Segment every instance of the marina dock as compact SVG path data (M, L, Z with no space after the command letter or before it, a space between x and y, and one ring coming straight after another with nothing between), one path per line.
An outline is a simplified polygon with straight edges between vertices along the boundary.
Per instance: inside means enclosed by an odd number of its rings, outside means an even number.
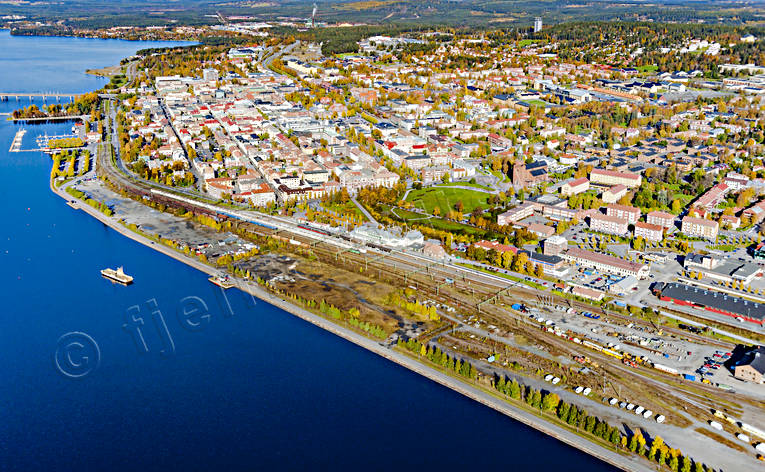
M12 141L11 145L8 152L20 152L22 143L23 137L26 133L26 130L22 128L22 129L18 130Z

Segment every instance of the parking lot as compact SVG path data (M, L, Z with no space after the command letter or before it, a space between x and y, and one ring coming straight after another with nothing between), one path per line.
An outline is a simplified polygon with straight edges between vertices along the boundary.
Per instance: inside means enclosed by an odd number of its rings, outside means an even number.
M186 218L179 217L164 213L120 195L107 188L98 179L81 179L72 186L84 192L87 196L107 204L114 212L114 216L118 218L126 225L134 225L145 234L175 241L182 247L188 247L193 254L204 254L207 259L213 261L222 255L232 255L246 253L257 246L238 237L232 233L223 233Z

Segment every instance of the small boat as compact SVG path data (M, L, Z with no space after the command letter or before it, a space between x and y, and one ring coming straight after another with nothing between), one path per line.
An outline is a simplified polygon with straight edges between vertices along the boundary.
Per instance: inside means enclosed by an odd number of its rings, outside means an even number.
M122 265L115 270L115 269L108 268L101 270L101 275L108 279L127 285L131 284L133 281L133 277L124 273Z
M208 278L209 281L218 286L224 289L233 288L235 285L227 275L219 275L217 276L212 276Z

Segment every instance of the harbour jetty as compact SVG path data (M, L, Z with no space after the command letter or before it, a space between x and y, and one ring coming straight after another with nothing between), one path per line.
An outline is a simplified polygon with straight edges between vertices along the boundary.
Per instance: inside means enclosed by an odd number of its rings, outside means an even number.
M20 152L22 143L23 137L26 133L26 130L22 128L18 130L13 139L10 147L9 152Z

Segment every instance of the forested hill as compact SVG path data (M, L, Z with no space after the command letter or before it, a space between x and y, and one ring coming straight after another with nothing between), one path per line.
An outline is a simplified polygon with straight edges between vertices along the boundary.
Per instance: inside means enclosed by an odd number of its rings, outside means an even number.
M316 20L320 22L362 22L374 24L402 23L426 25L478 26L501 27L507 26L526 27L531 25L535 17L540 16L546 25L575 21L634 21L722 23L753 26L765 24L765 0L722 1L718 0L658 0L648 3L638 0L464 0L315 0L317 5ZM40 20L77 28L100 28L113 26L192 25L207 24L228 21L230 17L246 17L258 20L291 19L306 19L311 17L314 0L265 0L260 1L180 0L43 0L34 2L0 3L0 16L20 15L29 20Z

